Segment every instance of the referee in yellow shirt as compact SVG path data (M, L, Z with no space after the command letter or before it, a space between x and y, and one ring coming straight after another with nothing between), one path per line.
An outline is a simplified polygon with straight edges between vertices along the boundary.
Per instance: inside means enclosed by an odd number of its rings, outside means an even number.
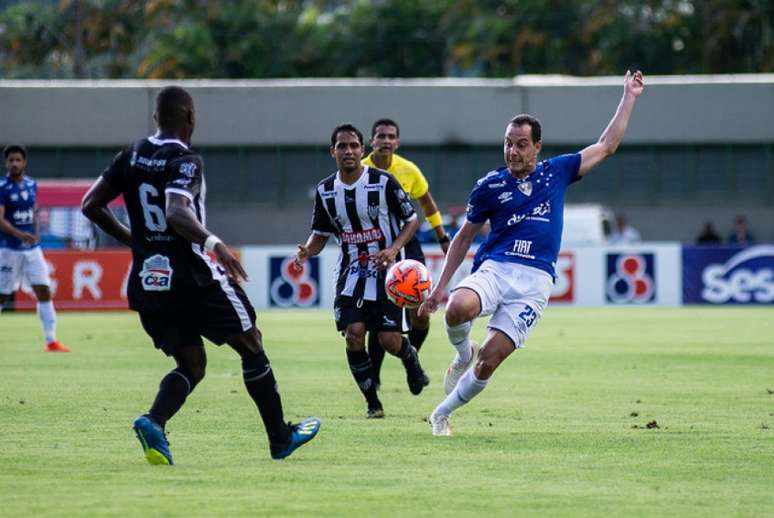
M430 192L428 183L421 171L414 163L394 153L400 145L400 132L398 124L394 120L383 118L373 122L370 143L373 151L361 161L365 165L386 171L393 175L410 197L418 202L426 219L435 231L439 243L444 253L448 250L450 239L443 226L440 212ZM419 351L429 332L429 315L418 316L416 308L409 310L411 329L408 334L410 343ZM371 357L377 385L380 385L380 371L385 352L379 343L376 334L369 332L368 350ZM425 258L416 234L404 247L406 258L418 260L424 264Z

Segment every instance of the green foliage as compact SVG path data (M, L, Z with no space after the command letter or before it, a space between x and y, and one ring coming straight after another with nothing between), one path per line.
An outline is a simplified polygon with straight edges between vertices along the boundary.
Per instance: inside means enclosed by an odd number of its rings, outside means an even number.
M33 313L0 315L0 439L0 493L3 516L358 516L765 516L774 508L774 450L772 318L770 308L549 308L524 349L513 354L498 371L484 392L452 417L455 437L433 438L425 419L442 396L442 373L454 353L445 338L441 317L436 315L421 356L433 382L419 397L409 395L400 362L386 358L381 395L388 416L381 421L366 420L364 403L347 368L343 342L328 311L264 311L258 317L289 420L316 413L324 421L319 437L283 462L271 461L261 421L242 384L240 362L233 351L208 345L208 374L167 427L176 467L148 466L130 429L131 419L148 408L161 378L174 364L153 348L134 313L59 313L59 337L74 350L69 354L43 354L38 320ZM478 321L474 336L483 337L485 321Z
M62 0L58 2L15 2L0 12L0 71L7 77L60 77L223 78L319 77L415 77L460 76L509 77L518 74L556 73L582 75L619 74L627 68L639 67L651 74L768 72L774 70L774 2L711 0L422 0L352 0L348 1L256 0L217 2L209 0ZM83 59L76 58L76 20L80 20Z

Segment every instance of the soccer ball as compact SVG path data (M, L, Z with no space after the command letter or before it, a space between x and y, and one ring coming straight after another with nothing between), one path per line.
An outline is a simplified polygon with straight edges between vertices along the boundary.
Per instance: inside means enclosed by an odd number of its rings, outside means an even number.
M432 281L428 269L417 260L407 259L398 262L391 266L386 274L385 289L388 298L396 305L403 308L415 308L424 302L429 295L432 285Z

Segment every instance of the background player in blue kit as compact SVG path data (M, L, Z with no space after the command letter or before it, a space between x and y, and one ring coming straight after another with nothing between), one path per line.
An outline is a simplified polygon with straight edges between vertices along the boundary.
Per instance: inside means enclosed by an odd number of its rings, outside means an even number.
M36 197L37 197L37 182L26 175L27 153L24 146L15 144L5 147L4 154L7 176L0 180L0 309L14 291L21 280L25 279L31 287L37 300L37 312L42 324L46 344L44 350L48 352L69 352L71 350L56 340L56 314L52 299L48 268L39 244Z
M567 187L615 152L625 133L636 100L644 88L643 76L638 70L632 75L628 70L624 79L624 92L615 114L597 142L574 154L567 154L537 163L537 158L542 146L540 122L529 114L513 117L506 128L504 140L504 157L506 165L480 179L470 195L466 220L451 243L439 281L428 299L420 308L420 313L433 313L442 301L450 279L462 262L476 233L489 220L491 231L486 241L478 249L471 274L457 285L448 302L445 316L448 338L458 352L446 373L444 382L447 396L436 408L430 418L433 435L444 436L451 435L449 417L454 410L467 403L483 390L497 367L515 350L523 347L527 337L546 307L555 276L555 266L562 234L564 198ZM475 352L469 338L472 322L477 316L489 316L488 333L474 366Z

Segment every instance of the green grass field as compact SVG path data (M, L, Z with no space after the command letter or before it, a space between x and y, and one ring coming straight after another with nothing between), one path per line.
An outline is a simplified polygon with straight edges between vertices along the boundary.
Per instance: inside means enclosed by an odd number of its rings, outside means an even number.
M33 314L1 314L0 324L0 516L285 516L290 515L513 516L771 516L774 512L774 312L771 308L595 309L549 308L524 350L510 357L480 396L453 416L454 438L434 438L425 420L442 396L442 373L452 356L439 315L421 356L433 382L419 397L409 395L399 362L388 357L381 390L387 418L378 422L364 419L365 405L347 369L342 339L335 333L330 313L302 311L263 312L258 316L289 419L315 414L324 420L319 437L283 462L272 461L258 414L242 386L239 360L230 349L209 346L208 375L167 428L177 466L148 466L130 429L132 418L148 409L161 377L173 364L151 346L133 313L59 313L59 336L75 351L71 354L43 354L38 321ZM485 323L480 321L473 335L483 337Z

